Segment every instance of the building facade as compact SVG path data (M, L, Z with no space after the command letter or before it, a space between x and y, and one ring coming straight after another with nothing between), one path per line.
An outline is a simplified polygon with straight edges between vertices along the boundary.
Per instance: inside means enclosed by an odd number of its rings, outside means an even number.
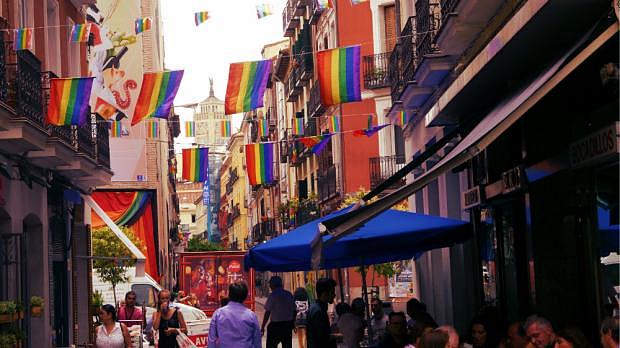
M248 220L248 194L249 190L245 167L245 140L244 133L247 127L247 123L243 122L241 127L241 131L232 135L229 140L227 146L227 154L220 172L223 196L220 210L226 211L227 227L227 232L224 240L227 240L227 246L232 250L247 250L250 232Z

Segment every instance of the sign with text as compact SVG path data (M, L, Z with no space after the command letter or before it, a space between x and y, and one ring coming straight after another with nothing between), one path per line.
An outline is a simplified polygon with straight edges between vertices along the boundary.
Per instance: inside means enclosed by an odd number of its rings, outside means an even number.
M619 136L620 122L615 122L615 123L594 133L592 133L581 139L571 144L569 152L570 156L570 163L572 167L577 167L613 157L617 157L619 149Z

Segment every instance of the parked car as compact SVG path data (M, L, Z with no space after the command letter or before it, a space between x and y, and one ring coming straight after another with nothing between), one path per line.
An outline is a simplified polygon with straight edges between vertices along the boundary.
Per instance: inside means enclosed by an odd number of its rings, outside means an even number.
M206 347L206 341L208 334L208 329L211 321L203 311L194 307L178 303L174 303L171 305L180 310L187 325L188 331L188 337L193 340L197 347ZM149 342L153 342L152 325L152 321L153 313L156 312L156 308L150 307L146 307L146 313L147 325L145 331L146 338Z

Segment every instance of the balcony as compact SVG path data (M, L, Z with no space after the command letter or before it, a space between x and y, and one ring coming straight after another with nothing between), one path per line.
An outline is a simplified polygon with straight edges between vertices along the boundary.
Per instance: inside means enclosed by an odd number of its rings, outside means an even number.
M98 185L108 184L111 178L108 134L107 123L102 119L89 119L88 124L80 128L73 126L53 126L46 123L45 116L49 102L50 80L57 76L51 71L42 72L40 63L36 56L27 50L13 52L12 43L4 40L4 33L0 33L0 146L6 153L22 156L26 155L28 161L37 166L54 171L58 174L72 179L76 186L86 191Z
M299 28L300 23L300 19L296 17L297 9L296 2L297 4L298 0L288 0L284 8L283 12L282 17L284 36L287 37L292 37L295 33L295 29Z
M323 115L326 109L323 105L321 101L321 97L319 84L315 83L311 89L310 88L309 100L307 104L307 109L310 117L319 117Z
M277 128L277 115L275 109L276 108L270 107L267 108L266 117L269 127L269 131L272 132Z
M298 88L301 88L307 85L308 81L313 77L313 72L314 64L313 66L312 48L309 46L305 46L300 49L298 54L295 59L297 64L294 69L299 71L295 74L296 78L295 83Z
M316 0L314 1L310 1L310 6L309 10L310 15L309 22L312 26L313 25L317 24L320 18L323 11L318 5L318 3Z
M390 53L382 53L363 57L363 67L364 87L367 89L373 89L384 88L390 86L388 69Z
M285 94L287 97L287 102L294 102L302 91L302 87L295 82L300 79L301 69L294 68L290 73L287 81L285 84Z
M267 219L257 224L252 227L252 241L255 243L259 243L269 239L273 237L277 236L276 223L275 219Z
M373 189L390 177L403 167L405 164L405 157L402 155L395 155L393 156L385 156L370 158L369 162L371 189ZM405 184L405 180L404 179L396 184L394 188L399 187Z
M340 170L340 166L336 164L332 164L332 165L323 170L319 173L317 177L318 181L318 193L319 201L323 202L328 200L339 195L341 190Z
M317 119L315 118L310 118L304 127L304 136L307 137L311 136L315 136L318 134L317 131Z
M400 102L400 96L404 89L404 84L402 72L402 66L403 62L402 57L402 48L400 44L396 44L393 50L390 55L389 60L388 72L390 87L391 85L391 98L393 103Z

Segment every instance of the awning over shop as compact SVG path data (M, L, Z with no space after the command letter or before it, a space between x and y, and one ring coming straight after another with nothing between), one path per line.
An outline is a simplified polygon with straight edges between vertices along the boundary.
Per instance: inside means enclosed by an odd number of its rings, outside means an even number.
M387 210L366 223L363 227L353 233L330 244L331 235L320 237L318 226L319 222L344 214L352 208L347 208L304 225L276 238L254 247L248 251L245 260L247 266L260 271L273 271L277 272L311 270L315 264L320 268L327 269L375 264L407 259L417 256L426 251L437 248L447 247L466 240L471 237L471 228L467 222L395 210ZM312 248L322 245L320 261L315 257L313 263L313 255L318 256L317 250Z
M337 239L349 234L381 213L420 190L442 174L452 170L471 159L492 143L504 132L514 124L534 105L555 87L594 52L618 32L617 21L584 47L590 38L591 33L586 34L579 43L574 46L553 64L532 79L521 88L501 102L489 113L442 159L432 168L409 184L377 201L357 209L321 222L322 230L329 233Z

